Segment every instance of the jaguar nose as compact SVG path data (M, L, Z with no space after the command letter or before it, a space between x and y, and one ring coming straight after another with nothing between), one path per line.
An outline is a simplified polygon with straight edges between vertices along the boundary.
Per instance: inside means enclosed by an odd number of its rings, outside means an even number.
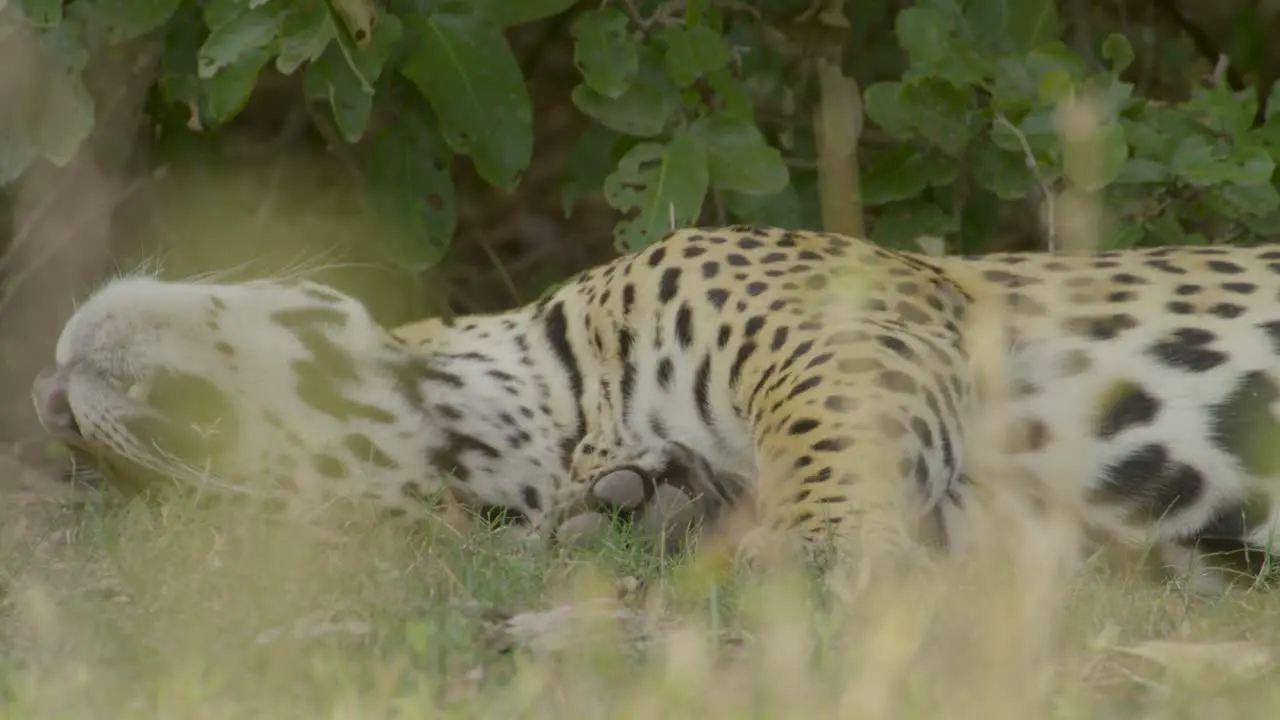
M80 435L80 431L72 410L69 398L69 374L65 368L59 367L40 372L33 381L32 397L37 417L40 423L45 430L58 435Z

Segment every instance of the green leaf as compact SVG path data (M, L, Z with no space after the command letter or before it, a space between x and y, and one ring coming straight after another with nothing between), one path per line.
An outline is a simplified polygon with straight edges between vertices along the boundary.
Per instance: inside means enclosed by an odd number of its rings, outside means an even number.
M1099 250L1125 250L1133 248L1146 237L1146 229L1139 223L1119 223L1110 228L1101 241Z
M260 49L242 57L233 64L225 66L211 79L207 81L205 93L205 109L209 116L219 124L224 124L236 116L244 107L257 84L260 71L271 56L266 50Z
M1099 128L1096 134L1090 139L1074 142L1063 141L1063 157L1065 174L1075 183L1088 190L1096 190L1107 186L1119 176L1128 159L1129 147L1125 139L1124 128L1120 123L1110 123Z
M477 12L501 27L507 27L524 24L557 15L573 6L577 0L471 0Z
M945 81L927 78L904 86L900 97L916 132L950 155L958 156L977 134L981 126L981 120L974 109L974 98L971 90L958 88Z
M1005 8L1006 30L1009 34L1015 51L1026 51L1038 45L1058 39L1061 31L1055 0L1002 0Z
M920 251L915 239L925 235L945 236L958 230L960 225L957 219L945 212L935 204L929 201L913 199L892 204L877 216L871 236L875 243L888 247L907 250Z
M1216 132L1233 136L1244 134L1250 130L1257 107L1251 92L1248 99L1241 98L1224 85L1207 88L1193 88L1191 99L1184 104L1188 115L1196 119L1206 127Z
M881 82L870 85L864 92L864 108L868 117L884 131L900 139L904 139L910 136L912 123L902 98L902 84L897 82Z
M992 72L992 78L989 88L995 109L1010 115L1017 115L1031 108L1031 103L1039 91L1039 80L1033 77L1027 65L1014 59L1004 58L995 63Z
M958 155L978 133L982 125L982 120L975 110L973 90L969 88L959 88L947 81L933 77L920 77L909 83L875 83L864 92L864 104L867 115L883 129L898 138L907 139L917 134L952 155Z
M1249 134L1249 140L1260 142L1266 148L1274 160L1280 161L1280 113L1274 111L1273 106L1268 104L1268 117L1262 126L1253 129ZM1280 105L1280 91L1273 92L1272 100L1276 105Z
M1043 162L1059 148L1059 136L1055 118L1055 112L1051 110L1042 110L1026 115L1016 126L1017 134L1006 123L997 118L993 123L991 136L994 144L999 148L1025 156L1026 152L1023 146L1024 139L1038 162Z
M416 85L435 111L445 141L455 152L470 155L479 175L494 188L513 190L530 161L532 152L532 115L531 104L520 68L503 34L494 26L468 16L439 13L430 16L410 15L405 18L410 50L401 72Z
M335 37L335 29L326 6L323 0L296 0L281 23L279 38L279 51L276 60L277 71L289 76L304 63L317 60Z
M981 86L991 74L994 66L993 59L973 47L969 47L967 41L963 45L953 41L952 52L946 60L933 68L933 72L941 79L945 80L958 87L965 87L971 85Z
M1272 238L1280 234L1280 208L1260 215L1254 215L1246 214L1240 217L1240 221L1254 233L1265 238Z
M73 158L94 127L95 121L94 103L82 81L81 70L87 62L87 57L77 33L68 33L69 27L64 25L42 34L43 46L42 61L33 67L30 81L12 105L20 109L26 140L46 158L61 167Z
M956 171L954 163L937 163L928 155L907 144L903 144L879 155L862 177L861 186L863 201L866 205L873 206L915 197L931 185L940 185L951 181Z
M993 193L979 188L966 194L960 208L960 223L959 236L954 243L948 243L957 254L969 254L988 250L991 239L1002 234L1004 212L1001 209L1007 206Z
M1162 154L1154 157L1170 163L1178 146L1183 139L1193 136L1206 136L1206 130L1193 116L1182 108L1174 106L1149 104L1143 105L1133 119L1139 121L1133 125L1151 127L1152 134L1163 139ZM1143 142L1150 138L1142 137Z
M1162 183L1170 181L1170 174L1163 164L1146 158L1130 157L1123 166L1115 182L1129 184Z
M623 94L616 98L609 98L582 84L575 87L570 98L580 110L616 132L637 137L651 137L661 134L680 107L680 94L662 72L656 58L649 51L642 54L639 70L634 80Z
M1238 186L1270 185L1276 166L1275 162L1266 148L1262 146L1242 142L1235 146L1231 155L1231 161L1236 167L1236 171L1231 178L1231 182Z
M1193 135L1184 138L1178 145L1170 161L1171 170L1193 186L1204 187L1231 181L1236 169L1234 165L1217 156L1205 137L1198 135Z
M574 41L574 63L582 75L585 85L603 97L615 99L621 96L629 87L637 74L639 66L639 45L629 32L627 17L614 7L605 7L582 14L574 23L571 30Z
M1083 86L1083 93L1091 97L1098 103L1099 111L1105 120L1116 120L1124 112L1134 105L1133 92L1134 88L1133 84L1121 81L1111 73L1102 73L1086 80Z
M1213 190L1217 194L1236 211L1241 214L1258 217L1266 215L1280 208L1280 194L1270 182L1263 184L1244 185L1232 184L1225 184Z
M665 236L672 230L695 222L701 212L709 181L706 153L702 145L685 132L678 132L665 146L650 142L638 144L622 158L617 169L606 178L604 186L605 196L609 205L623 212L636 214L619 222L615 229L616 244L621 251L633 251L647 246Z
M362 45L356 43L345 33L336 33L337 44L343 56L366 93L373 94L374 86L381 74L384 66L403 34L403 25L398 17L385 13L372 27L368 41Z
M196 73L198 51L204 39L205 28L203 21L195 7L188 4L176 12L171 23L164 34L164 45L161 57L161 72L159 87L161 97L170 103L191 106L198 102L203 87Z
M754 106L751 97L739 81L726 67L708 74L708 84L722 104L722 111L748 119L754 119Z
M63 15L63 5L62 0L22 0L21 4L23 12L27 20L34 26L47 28L56 26L61 22ZM0 9L5 4L0 1Z
M975 179L984 187L994 193L999 199L1007 201L1024 198L1036 185L1037 181L1035 176L1026 164L1025 154L1021 151L1003 150L994 146L983 146L977 152L973 160L973 171Z
M394 240L393 253L400 262L413 267L437 263L447 249L457 228L457 201L449 170L451 154L441 136L422 112L415 112L412 105L376 136L371 143L367 192L370 208Z
M338 33L339 37L352 41L357 45L362 47L368 44L374 27L378 24L380 16L376 0L328 0L328 4L334 14L335 19L347 31ZM267 2L271 0L249 0L250 6L262 2Z
M1045 74L1057 71L1064 72L1075 81L1083 81L1087 74L1087 69L1082 59L1069 48L1061 42L1053 41L1037 46L1026 53L1023 61L1031 76L1037 84Z
M211 29L216 28L228 22L238 15L243 13L249 7L249 3L244 0L207 0L197 4L204 19L205 25Z
M136 38L157 28L166 23L174 14L181 4L181 0L100 0L92 6L91 16L93 23L102 30L108 43L114 45Z
M617 134L601 125L591 123L566 156L563 167L561 197L565 218L571 217L573 209L582 199L600 192L605 179L615 166L614 148L620 139Z
M1150 159L1164 159L1167 153L1168 138L1157 128L1146 122L1132 120L1121 117L1120 122L1125 128L1126 136L1135 157L1144 157Z
M1156 238L1158 243L1164 245L1184 245L1189 244L1186 231L1175 213L1166 212L1158 214L1147 223L1147 227Z
M968 33L958 31L958 25L963 19L955 8L935 7L926 2L899 12L895 19L894 29L900 44L907 52L911 62L902 76L902 81L909 82L928 77L944 80L958 87L981 84L993 70L993 59L989 53L975 45Z
M1121 73L1131 65L1135 58L1135 53L1131 44L1125 35L1118 33L1111 33L1104 40L1101 47L1101 55L1109 64L1110 70L1117 75Z
M709 28L701 25L686 28L678 25L670 25L665 28L661 37L667 48L664 58L664 63L667 74L680 87L688 87L702 76L725 67L732 61L733 54L731 48L720 34Z
M1037 98L1042 105L1051 106L1055 105L1068 97L1074 89L1074 83L1069 74L1062 70L1054 70L1043 75L1040 79L1037 89Z
M795 188L789 186L776 193L765 195L751 195L743 193L725 192L723 197L728 213L738 222L764 227L773 227L795 229L803 227L799 197Z
M304 88L309 99L320 99L329 103L336 125L347 142L355 143L363 137L371 114L373 93L366 90L363 82L346 60L337 44L329 47L318 60L308 65L304 75Z
M1034 47L1057 39L1060 35L1060 25L1054 0L969 0L966 10L970 25L980 46L995 52L1009 52L1021 54Z
M769 145L753 122L721 111L701 118L690 127L689 134L705 147L710 183L717 189L757 195L766 195L779 192L789 184L789 171L777 149Z
M261 6L235 16L213 29L199 51L198 60L198 74L201 79L210 79L223 68L238 63L243 59L256 57L256 51L265 48L275 40L281 24L281 17L277 6Z
M934 65L945 59L948 54L952 25L949 18L938 10L927 7L910 7L899 12L895 20L894 27L899 43L908 54L913 64Z

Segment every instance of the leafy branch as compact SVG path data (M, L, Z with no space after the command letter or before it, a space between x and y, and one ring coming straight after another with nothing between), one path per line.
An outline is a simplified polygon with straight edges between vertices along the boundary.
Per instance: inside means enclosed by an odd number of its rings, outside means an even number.
M462 157L491 188L513 192L536 159L528 76L509 40L513 28L554 18L579 75L568 101L590 122L562 167L562 209L568 217L584 202L604 202L619 218L612 241L620 251L644 247L673 227L709 221L829 228L916 250L920 236L942 237L950 250L980 251L997 247L1011 208L1044 207L1039 245L1059 249L1056 189L1079 190L1097 201L1107 248L1158 242L1206 242L1217 236L1253 241L1280 232L1280 196L1275 187L1280 121L1266 102L1280 55L1221 66L1228 83L1191 82L1198 72L1189 62L1178 71L1185 87L1149 88L1139 81L1170 64L1147 43L1139 54L1130 39L1168 30L1119 22L1097 28L1098 17L1063 18L1054 0L919 0L896 10L840 0L614 0L586 3L569 0L252 0L0 0L0 34L15 28L39 38L36 72L0 103L0 185L18 182L35 162L66 165L96 128L97 112L81 76L97 55L144 38L164 47L151 95L156 136L215 136L232 128L270 69L295 82L307 105L298 116L325 134L361 183L401 265L415 267L438 263L458 232L459 194L452 171ZM1097 107L1095 132L1075 138L1062 134L1057 118L1084 98ZM1187 47L1191 59L1212 42L1185 17L1182 36L1160 36L1165 48ZM1061 40L1066 27L1074 28L1070 47Z

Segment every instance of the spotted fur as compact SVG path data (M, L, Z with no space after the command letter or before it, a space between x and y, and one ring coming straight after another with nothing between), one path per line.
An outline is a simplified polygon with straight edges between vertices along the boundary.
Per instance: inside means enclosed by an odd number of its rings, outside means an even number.
M1218 540L1269 548L1280 462L1275 404L1280 397L1280 250L1269 248L1163 248L1074 257L1030 253L930 259L831 234L734 227L679 231L640 252L585 272L543 300L498 314L380 329L358 302L321 285L264 281L235 285L167 283L139 277L115 280L87 300L64 327L53 371L37 380L35 401L46 424L113 463L143 466L251 495L287 511L351 497L412 517L430 511L435 492L542 529L623 457L646 457L675 440L724 476L746 478L762 525L744 545L758 548L782 539L806 548L833 537L890 549L932 538L944 548L963 544L973 487L969 417L981 408L1007 419L1006 443L996 450L1028 484L1047 483L1081 501L1089 528L1112 538L1145 538L1175 549Z

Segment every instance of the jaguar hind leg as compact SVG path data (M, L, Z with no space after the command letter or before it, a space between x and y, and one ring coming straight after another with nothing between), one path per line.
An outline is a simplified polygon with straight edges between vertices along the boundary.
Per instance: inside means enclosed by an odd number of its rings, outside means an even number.
M575 473L583 473L579 490L563 506L556 509L550 540L553 545L581 546L600 536L616 523L629 527L640 541L660 547L668 554L679 554L715 527L733 511L750 507L750 481L742 475L716 470L705 458L682 443L669 442L655 448L630 450L625 448L604 452L597 446L589 449L595 461L593 467L575 467Z
M747 409L753 432L761 523L740 546L740 560L751 564L788 555L826 566L833 557L853 562L841 572L853 571L861 588L880 567L892 573L928 565L933 557L926 537L940 534L945 547L946 527L938 528L942 508L964 493L967 427L986 396L999 386L1009 344L1005 309L978 278L959 278L910 260L885 270L895 281L875 284L871 299L859 308L814 312L807 323L813 332L789 335L777 353L744 367L739 403Z
M964 480L964 432L961 416L971 400L973 382L955 338L895 321L876 321L849 328L846 336L857 346L843 348L829 361L815 364L811 360L825 355L816 349L756 399L756 406L772 407L773 420L756 419L756 443L761 523L743 542L738 555L746 565L759 564L769 555L796 554L809 564L824 568L838 555L854 554L860 564L875 558L895 566L903 558L926 558L938 507ZM905 354L920 365L903 362Z

